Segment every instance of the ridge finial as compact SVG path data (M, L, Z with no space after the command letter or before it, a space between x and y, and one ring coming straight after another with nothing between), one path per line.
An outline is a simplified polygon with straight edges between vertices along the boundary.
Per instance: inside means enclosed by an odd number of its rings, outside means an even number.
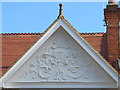
M62 12L63 9L62 8L63 4L61 2L59 5L59 14L58 18L63 17Z

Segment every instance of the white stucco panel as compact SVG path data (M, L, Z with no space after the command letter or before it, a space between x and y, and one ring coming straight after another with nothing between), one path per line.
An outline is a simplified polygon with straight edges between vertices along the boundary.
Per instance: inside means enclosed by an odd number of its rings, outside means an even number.
M61 27L59 27L57 31L40 47L15 73L8 81L9 82L114 82L114 81L102 68L84 49Z

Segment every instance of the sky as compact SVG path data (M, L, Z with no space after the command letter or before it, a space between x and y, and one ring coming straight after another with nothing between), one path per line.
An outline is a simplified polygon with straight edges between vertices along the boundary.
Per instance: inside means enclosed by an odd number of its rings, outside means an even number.
M59 10L59 2L3 2L2 5L2 33L40 33L44 32L49 25L57 18ZM82 33L83 32L104 32L106 31L104 24L104 14L103 7L104 9L107 3L97 2L63 2L63 15L71 24L77 31Z

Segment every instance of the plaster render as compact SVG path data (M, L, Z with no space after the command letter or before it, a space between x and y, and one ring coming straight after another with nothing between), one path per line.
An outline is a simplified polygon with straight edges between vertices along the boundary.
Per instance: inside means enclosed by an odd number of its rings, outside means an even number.
M101 67L77 42L61 27L59 27L57 31L46 41L45 42L22 66L22 67L18 69L14 75L7 81L9 82L55 82L53 83L58 82L114 82L114 81Z

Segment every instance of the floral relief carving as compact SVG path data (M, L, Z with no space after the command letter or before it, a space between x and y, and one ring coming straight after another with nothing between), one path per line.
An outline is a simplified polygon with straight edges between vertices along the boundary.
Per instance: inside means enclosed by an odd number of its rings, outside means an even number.
M57 40L54 40L51 45L43 50L43 53L36 56L35 60L29 64L29 68L28 69L24 71L23 78L27 78L32 79L34 80L39 79L43 81L62 81L82 79L88 79L88 76L85 75L84 72L80 71L85 67L86 67L90 66L90 64L85 62L84 60L80 60L81 57L84 57L78 53L78 52L73 49L67 41L65 41L64 45L60 45Z

